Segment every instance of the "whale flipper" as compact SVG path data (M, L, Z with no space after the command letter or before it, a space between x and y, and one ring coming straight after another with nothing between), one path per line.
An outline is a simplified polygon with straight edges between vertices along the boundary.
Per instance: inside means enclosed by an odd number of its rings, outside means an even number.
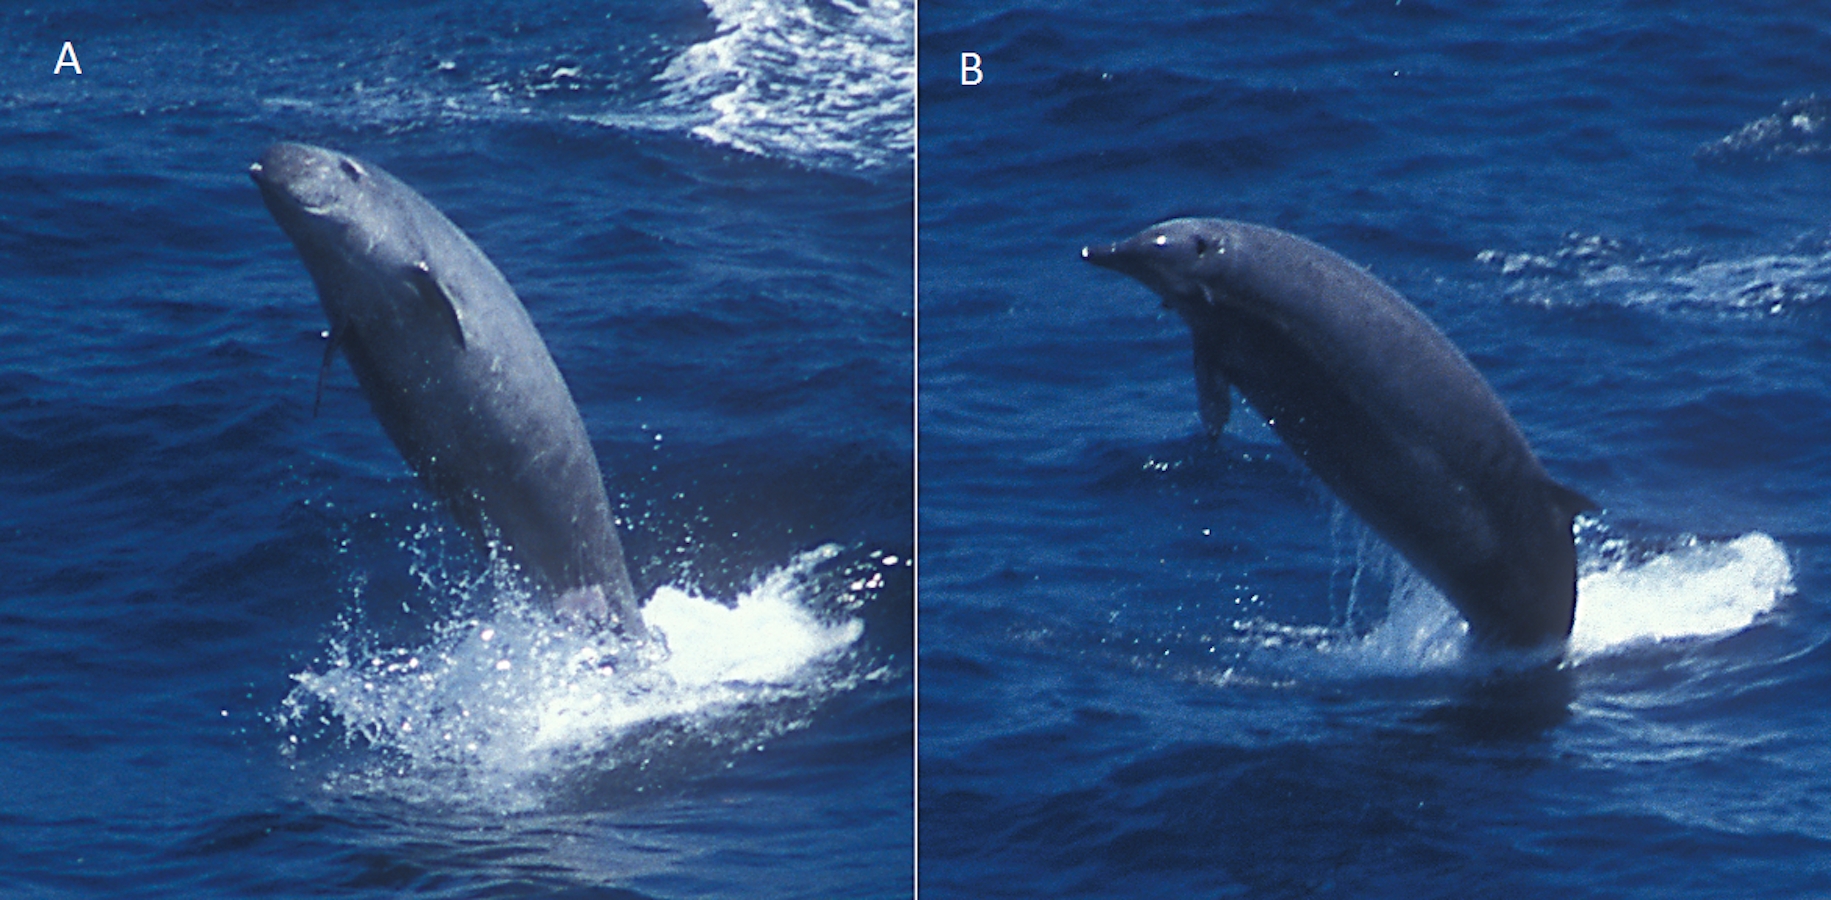
M1194 372L1198 402L1198 412L1206 430L1211 437L1217 437L1223 432L1231 414L1232 396L1232 385L1227 379L1217 354L1205 349L1209 346L1207 342L1196 341L1193 354Z
M312 411L312 416L315 421L319 413L325 383L338 347L339 341L343 334L343 329L340 324L334 323L326 334L326 345L317 376Z
M427 262L422 260L409 269L409 277L413 282L420 297L435 319L444 325L460 349L468 345L464 331L463 318L449 289L438 280Z

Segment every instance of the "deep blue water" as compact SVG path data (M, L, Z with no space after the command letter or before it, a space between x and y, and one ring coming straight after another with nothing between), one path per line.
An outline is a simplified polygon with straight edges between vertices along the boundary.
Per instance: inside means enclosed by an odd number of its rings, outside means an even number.
M0 892L8 896L333 896L908 897L913 879L912 5L756 0L589 6L460 0L419 3L62 3L0 13L0 300L0 573ZM427 196L475 239L515 285L567 378L602 462L638 585L674 656L646 671L593 666L594 643L543 618L449 523L407 471L341 360L329 369L320 414L312 416L325 323L308 276L245 172L274 140L323 143L382 166ZM51 74L64 40L73 41L83 74Z
M1805 896L1831 893L1831 613L1831 342L1831 156L1802 99L1831 92L1831 25L1813 12L1754 3L1148 3L929 3L920 6L919 353L919 857L923 897ZM1579 625L1561 666L1535 670L1468 651L1454 613L1393 562L1247 408L1211 443L1197 421L1186 328L1141 285L1079 261L1078 249L1190 213L1258 221L1306 235L1366 266L1418 304L1493 383L1552 472L1605 507L1579 521ZM960 86L960 53L980 54L983 83Z

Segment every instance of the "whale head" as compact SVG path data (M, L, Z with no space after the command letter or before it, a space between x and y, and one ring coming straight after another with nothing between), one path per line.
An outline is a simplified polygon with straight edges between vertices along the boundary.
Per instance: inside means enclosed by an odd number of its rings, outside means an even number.
M425 258L421 237L413 227L415 196L388 173L343 153L299 143L276 143L248 170L272 215L308 260L329 257L342 260L345 264L398 269L409 267Z
M1202 314L1226 302L1224 290L1238 258L1241 236L1237 223L1213 219L1179 218L1154 225L1127 239L1108 245L1090 245L1082 249L1082 257L1095 265L1129 275L1159 294L1165 307L1176 311L1186 319Z
M466 344L460 310L477 285L499 285L502 292L513 294L491 262L427 200L380 168L334 150L294 143L278 143L269 148L248 170L272 215L295 246L316 286L334 334L349 335L369 330L364 321L387 320L389 329L414 320Z

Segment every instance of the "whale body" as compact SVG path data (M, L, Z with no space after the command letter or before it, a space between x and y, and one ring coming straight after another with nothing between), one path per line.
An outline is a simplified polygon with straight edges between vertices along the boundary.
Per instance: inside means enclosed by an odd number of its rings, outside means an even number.
M293 243L312 278L331 329L324 364L339 349L354 372L378 420L419 479L480 545L495 544L564 617L586 620L637 638L646 634L598 463L573 397L525 308L496 267L455 225L419 194L377 166L329 149L282 142L268 149L250 171L270 212Z
M1134 277L1157 293L1191 328L1199 410L1210 432L1218 433L1230 413L1230 388L1237 388L1280 437L1339 498L1446 596L1469 623L1471 636L1480 645L1524 649L1565 640L1571 631L1577 597L1572 519L1596 503L1552 479L1497 396L1463 354L1408 301L1364 270L1326 248L1277 229L1229 220L1184 218L1163 222L1115 244L1083 248L1084 260Z

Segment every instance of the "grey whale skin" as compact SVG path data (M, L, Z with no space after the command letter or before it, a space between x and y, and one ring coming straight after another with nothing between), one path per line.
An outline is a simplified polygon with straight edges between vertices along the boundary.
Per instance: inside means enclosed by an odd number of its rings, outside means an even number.
M1157 293L1191 327L1199 407L1207 429L1217 434L1228 417L1233 384L1315 474L1457 606L1479 646L1515 649L1535 648L1568 638L1576 609L1573 516L1597 504L1551 478L1489 385L1452 343L1403 297L1348 260L1312 242L1273 228L1225 220L1184 218L1163 222L1117 244L1083 248L1086 261L1136 278Z
M481 546L493 539L564 617L589 620L636 639L646 636L598 463L572 395L521 302L496 267L454 224L416 192L378 167L335 151L292 142L272 145L249 170L270 212L294 244L314 282L331 328L330 352L341 348L385 431L419 478Z

